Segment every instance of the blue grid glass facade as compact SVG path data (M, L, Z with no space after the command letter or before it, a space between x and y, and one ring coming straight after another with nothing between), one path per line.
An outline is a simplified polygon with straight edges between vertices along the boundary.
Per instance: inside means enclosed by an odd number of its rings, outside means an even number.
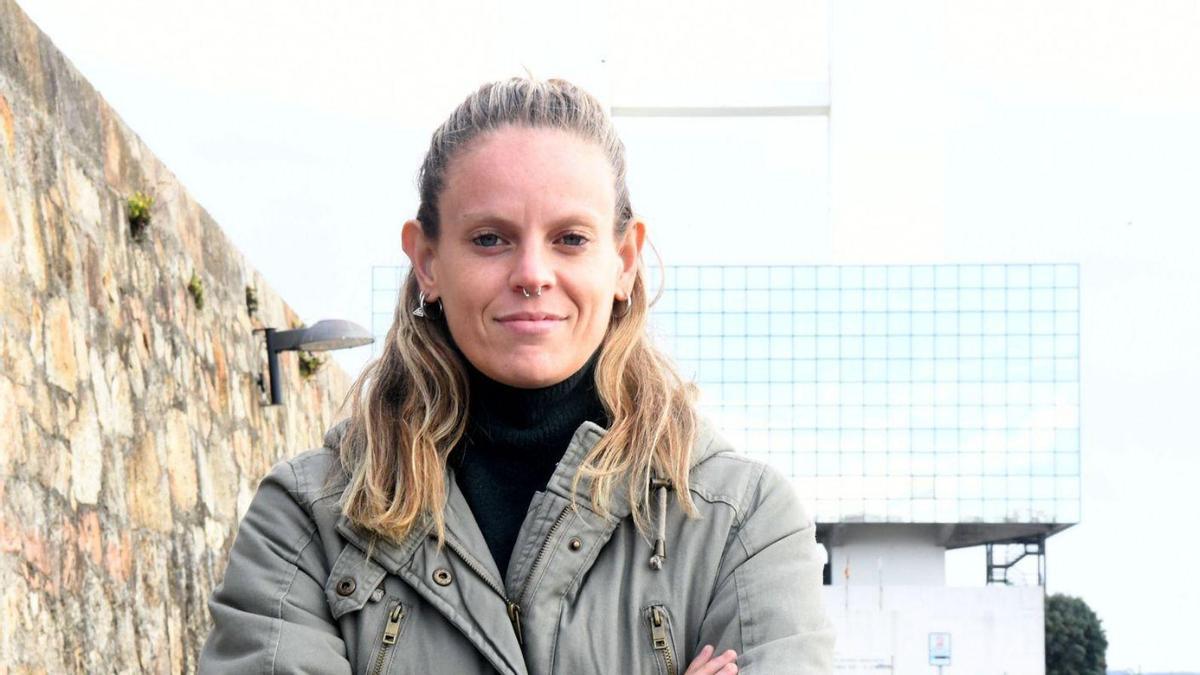
M817 266L673 266L651 271L651 288L664 281L664 293L652 311L652 329L660 346L673 356L682 373L701 386L701 408L743 452L760 457L790 475L820 522L989 523L1076 523L1080 518L1079 375L1079 270L1076 264ZM404 267L373 269L373 330L379 346L391 322Z

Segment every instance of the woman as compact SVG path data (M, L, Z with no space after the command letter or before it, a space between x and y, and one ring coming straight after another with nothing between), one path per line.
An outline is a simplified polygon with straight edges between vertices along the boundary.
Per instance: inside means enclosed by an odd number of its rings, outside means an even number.
M278 464L262 483L240 526L224 579L209 602L215 625L201 656L200 672L413 673L662 673L690 675L829 672L833 635L819 600L821 557L796 494L780 473L736 453L694 410L694 390L650 344L645 329L649 303L641 258L647 225L633 212L625 183L624 149L600 103L568 82L514 79L482 86L435 132L420 175L418 217L403 224L402 245L412 264L383 352L353 386L351 417L327 432L324 446Z

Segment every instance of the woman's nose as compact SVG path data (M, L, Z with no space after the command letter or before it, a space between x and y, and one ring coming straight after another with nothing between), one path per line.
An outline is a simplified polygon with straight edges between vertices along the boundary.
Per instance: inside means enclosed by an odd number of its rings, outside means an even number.
M539 295L548 287L552 286L554 282L554 271L550 262L542 251L536 247L529 247L522 250L515 260L514 267L510 276L510 284L514 292L531 295Z

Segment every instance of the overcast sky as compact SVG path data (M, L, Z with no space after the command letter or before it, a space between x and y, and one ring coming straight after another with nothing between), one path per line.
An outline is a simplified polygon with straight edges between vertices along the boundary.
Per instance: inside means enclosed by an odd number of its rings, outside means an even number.
M829 15L823 2L658 4L636 9L632 2L438 3L235 2L18 0L20 4L225 229L231 239L307 322L339 316L370 326L371 265L400 265L399 226L416 211L414 176L430 132L462 97L483 81L524 72L571 77L614 105L771 104L820 101L823 81L831 82L832 114L815 118L688 122L624 120L634 197L668 263L758 263L1075 262L1081 269L1083 522L1048 542L1049 591L1081 595L1101 615L1109 634L1109 667L1200 670L1194 646L1197 546L1195 541L1200 399L1200 273L1196 268L1200 193L1200 2L907 2L845 0ZM978 584L984 568L979 550L949 555L949 582ZM366 348L337 354L338 362L355 374L369 354Z

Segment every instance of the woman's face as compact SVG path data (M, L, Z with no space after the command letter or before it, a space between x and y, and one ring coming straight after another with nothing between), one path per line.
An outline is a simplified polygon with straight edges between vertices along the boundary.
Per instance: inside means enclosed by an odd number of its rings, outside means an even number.
M441 227L436 242L424 236L417 221L406 222L403 231L404 250L412 261L428 303L441 299L450 331L457 345L476 368L496 381L523 388L542 387L562 381L582 367L604 338L615 301L624 301L632 287L644 235L644 223L634 220L620 241L614 239L615 196L612 169L598 145L561 130L505 127L481 135L451 158L438 204Z

